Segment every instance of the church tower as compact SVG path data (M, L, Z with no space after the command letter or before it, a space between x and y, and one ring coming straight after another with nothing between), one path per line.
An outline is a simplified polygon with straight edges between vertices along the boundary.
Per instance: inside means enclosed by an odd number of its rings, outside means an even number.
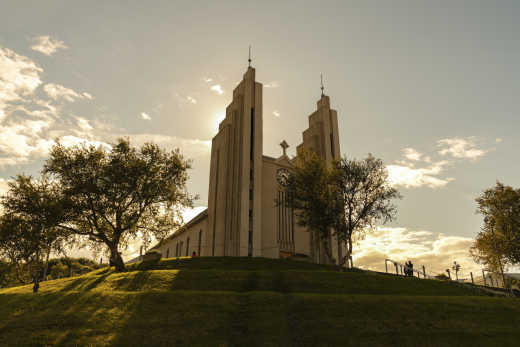
M330 108L330 100L329 96L322 94L320 99L317 103L317 110L315 111L308 117L309 121L309 126L303 133L303 143L297 147L297 153L300 153L304 149L313 151L319 156L324 159L330 165L334 160L338 160L341 158L341 154L339 142L338 127L337 111Z
M220 123L218 133L212 140L208 202L208 247L204 255L223 256L261 256L262 236L261 232L262 164L263 136L262 103L262 84L255 81L255 69L249 66L242 80L233 92L233 99L226 109L226 118Z
M333 161L341 159L341 152L339 142L339 137L337 111L330 108L330 98L323 93L323 82L321 87L322 91L321 97L317 104L317 109L308 118L309 122L309 126L303 133L303 142L297 148L297 154L301 154L303 150L312 151L326 161L327 165L332 165ZM314 262L325 264L326 260L323 243L316 239L315 235L311 234L310 243L310 255ZM329 235L329 243L332 248L332 255L337 256L336 261L338 263L342 255L342 245L338 240Z

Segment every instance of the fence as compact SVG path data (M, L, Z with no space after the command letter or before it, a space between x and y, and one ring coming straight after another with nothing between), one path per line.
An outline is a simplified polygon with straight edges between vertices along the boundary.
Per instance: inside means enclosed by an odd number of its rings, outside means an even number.
M428 268L424 265L420 265L419 267L413 267L412 273L414 277L425 279L435 279L439 280L444 279L455 281L460 283L464 283L495 288L505 288L504 279L501 274L481 270L481 274L475 274L472 272L464 272L460 270L455 271L451 267L444 270L437 270ZM391 259L385 259L385 269L386 273L393 273L393 274L405 276L406 265ZM443 279L442 275L446 276Z

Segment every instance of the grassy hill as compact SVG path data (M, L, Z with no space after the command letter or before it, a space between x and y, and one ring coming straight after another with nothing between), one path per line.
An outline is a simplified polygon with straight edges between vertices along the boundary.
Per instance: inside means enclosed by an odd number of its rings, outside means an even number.
M486 296L480 291L446 282L406 278L361 271L339 272L330 267L286 260L273 260L258 258L200 258L166 259L152 267L136 263L125 274L103 269L78 277L42 282L40 293L33 295L30 285L0 290L0 345L101 345L140 346L166 345L189 346L487 346L517 346L520 342L520 303L518 299Z

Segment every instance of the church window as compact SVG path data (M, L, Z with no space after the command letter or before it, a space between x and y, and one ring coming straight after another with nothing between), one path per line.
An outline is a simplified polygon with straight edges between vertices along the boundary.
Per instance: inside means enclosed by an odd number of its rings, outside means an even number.
M198 250L197 255L199 256L201 255L201 251L202 235L202 230L200 230L199 233L198 248Z
M189 256L189 247L190 239L188 236L186 246L186 256Z
M251 132L250 141L250 159L253 160L254 156L254 108L251 108L250 123L251 121L250 128Z
M169 258L169 253L170 251L168 247L166 253L166 258Z
M333 138L333 134L331 131L330 136L331 153L333 158L335 157L334 143Z

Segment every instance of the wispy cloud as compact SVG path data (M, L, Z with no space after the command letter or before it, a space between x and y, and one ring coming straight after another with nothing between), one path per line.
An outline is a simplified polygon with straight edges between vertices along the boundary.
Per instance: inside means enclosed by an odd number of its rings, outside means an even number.
M276 110L275 111L274 109L273 114L275 117L280 117L280 112Z
M221 86L222 85L216 84L218 85L214 85L210 87L210 91L211 90L216 93L216 94L221 95L225 92L224 91Z
M266 84L264 84L264 87L269 88L278 88L279 86L279 82L277 81L272 81Z
M197 100L193 97L191 96L187 96L186 98L188 102L192 103L193 104L197 104Z
M69 102L73 102L77 99L92 99L91 95L87 93L83 93L81 94L69 88L67 88L61 85L52 83L49 83L44 85L43 89L48 96L55 100L62 99Z
M403 160L398 160L393 164L387 166L390 181L392 185L408 188L424 187L435 188L440 188L455 180L453 177L445 177L442 175L447 168L454 165L463 160L469 160L473 161L485 155L489 150L477 148L476 141L476 137L468 137L466 138L450 138L442 139L437 141L437 153L432 153L436 156L443 156L439 160L433 161L431 156L422 153L413 148L409 147L402 149Z
M423 156L423 154L412 148L404 148L402 151L405 158L409 160L416 161L420 161Z
M142 113L140 115L143 120L150 120L152 119L150 115L144 112L140 112Z
M502 138L496 138L495 141L496 143L500 143L504 141L503 140Z
M419 168L415 168L412 164L408 164L402 161L400 165L396 164L387 166L389 180L392 185L397 186L402 186L406 188L415 188L425 186L431 188L438 188L443 187L455 179L453 178L444 178L438 177L444 170L445 166L449 163L446 161L440 161L428 166Z
M53 55L57 50L62 49L66 49L68 48L63 41L51 38L50 36L39 36L32 39L36 43L31 46L32 49L48 56Z
M193 139L149 133L140 133L138 134L129 134L127 135L131 140L134 145L140 145L151 141L167 149L179 148L184 155L189 158L199 157L200 156L209 154L211 149L211 141L207 140ZM117 136L121 138L121 135Z
M0 119L6 115L6 108L8 103L21 100L26 96L32 94L35 90L42 82L39 74L44 70L28 58L18 54L9 49L0 47Z
M209 77L203 77L203 81L206 83L209 83L213 81L213 79Z
M439 140L437 144L440 149L438 153L444 156L448 155L454 158L475 160L483 156L490 151L487 150L479 149L475 143L476 139L475 137L469 137L465 138L451 138L443 139Z

